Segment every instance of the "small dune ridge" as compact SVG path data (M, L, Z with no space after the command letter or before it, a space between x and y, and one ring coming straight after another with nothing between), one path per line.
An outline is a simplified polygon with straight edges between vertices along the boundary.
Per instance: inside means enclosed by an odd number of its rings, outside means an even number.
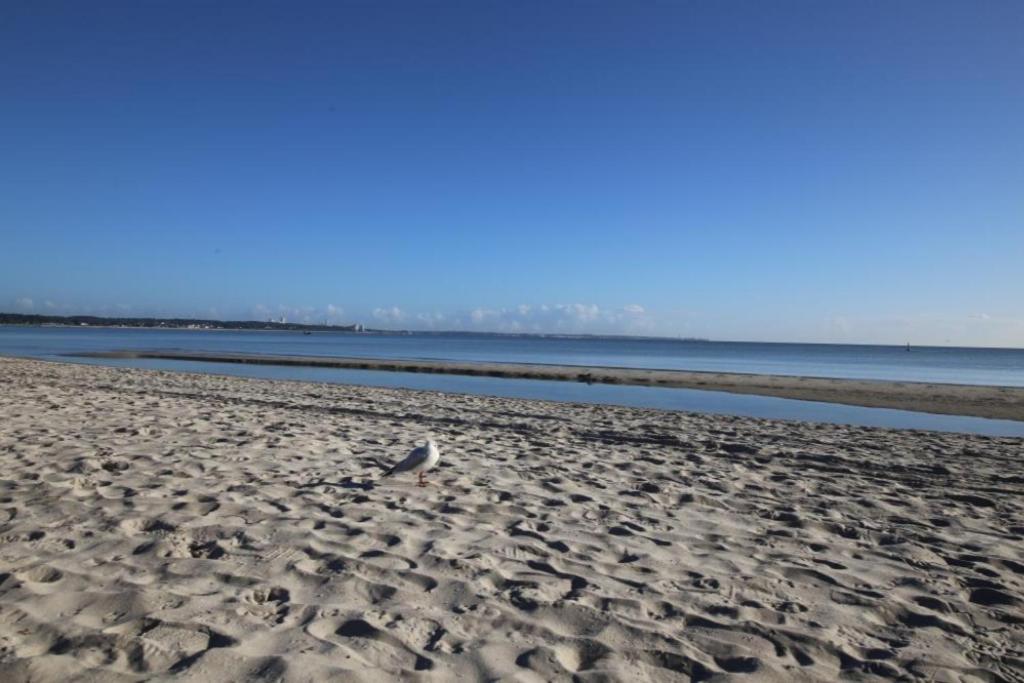
M0 681L315 680L715 681L724 680L814 681L892 679L1024 682L1024 440L848 427L545 402L0 359ZM411 475L379 480L379 476L429 432L443 454L425 489Z

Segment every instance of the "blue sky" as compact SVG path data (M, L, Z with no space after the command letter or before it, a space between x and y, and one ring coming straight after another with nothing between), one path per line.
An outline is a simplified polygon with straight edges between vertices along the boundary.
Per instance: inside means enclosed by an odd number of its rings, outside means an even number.
M640 333L751 340L1024 345L1024 3L1018 2L787 2L144 3L4 3L0 11L0 310L47 312L358 321L381 327Z

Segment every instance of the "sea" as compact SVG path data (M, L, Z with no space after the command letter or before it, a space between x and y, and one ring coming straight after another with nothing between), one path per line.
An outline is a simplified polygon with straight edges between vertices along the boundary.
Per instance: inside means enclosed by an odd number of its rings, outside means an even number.
M1024 422L944 415L697 390L416 373L213 363L151 359L93 359L74 356L87 351L148 350L497 362L774 374L798 376L1024 387L1024 349L853 345L726 342L666 339L420 334L363 334L338 332L248 331L122 328L0 326L0 355L84 363L267 378L377 386L586 403L597 403L788 420L800 420L865 426L977 433L998 436L1024 436Z

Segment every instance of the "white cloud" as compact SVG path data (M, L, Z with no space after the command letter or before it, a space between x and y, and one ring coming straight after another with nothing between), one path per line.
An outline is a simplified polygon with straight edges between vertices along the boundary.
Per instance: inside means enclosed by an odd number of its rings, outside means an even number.
M506 308L491 308L479 307L446 319L448 329L459 329L485 331L579 334L649 334L653 332L652 320L642 305L634 304L620 308L603 308L593 303L543 304L534 305L524 304Z
M27 297L22 297L15 300L15 306L23 310L32 310L34 307L34 302L31 298Z
M554 308L570 318L582 321L592 321L598 318L601 314L601 310L596 304L578 304L560 305L556 305Z
M274 308L261 304L257 304L251 308L252 317L257 320L270 320L277 322L283 318L286 322L310 324L323 321L323 314L311 306L290 306L279 304Z
M499 312L488 309L478 308L470 311L470 318L475 323L481 323L490 318L495 318Z
M330 303L325 308L325 316L329 323L337 323L343 319L344 312L342 308Z
M375 308L372 313L374 318L381 321L389 323L394 323L399 322L405 319L406 315L401 309L396 306L394 306L387 308Z
M430 329L439 329L443 327L448 317L440 313L434 312L432 313L418 313L415 317L418 325L426 327Z

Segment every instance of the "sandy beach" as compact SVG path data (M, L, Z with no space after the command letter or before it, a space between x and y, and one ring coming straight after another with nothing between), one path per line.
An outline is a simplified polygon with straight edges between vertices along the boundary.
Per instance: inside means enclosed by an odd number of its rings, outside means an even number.
M309 383L270 381L0 358L0 681L264 680L269 681L694 681L713 680L823 681L892 678L943 681L1024 681L1024 439L875 429ZM429 433L441 447L441 465L420 489L411 475L380 480L381 473Z
M515 363L297 356L197 352L160 350L156 351L123 351L82 353L84 357L134 359L153 359L371 370L579 382L709 390L870 407L887 408L943 414L1024 421L1024 388L1018 387L812 377L742 373L708 372Z

